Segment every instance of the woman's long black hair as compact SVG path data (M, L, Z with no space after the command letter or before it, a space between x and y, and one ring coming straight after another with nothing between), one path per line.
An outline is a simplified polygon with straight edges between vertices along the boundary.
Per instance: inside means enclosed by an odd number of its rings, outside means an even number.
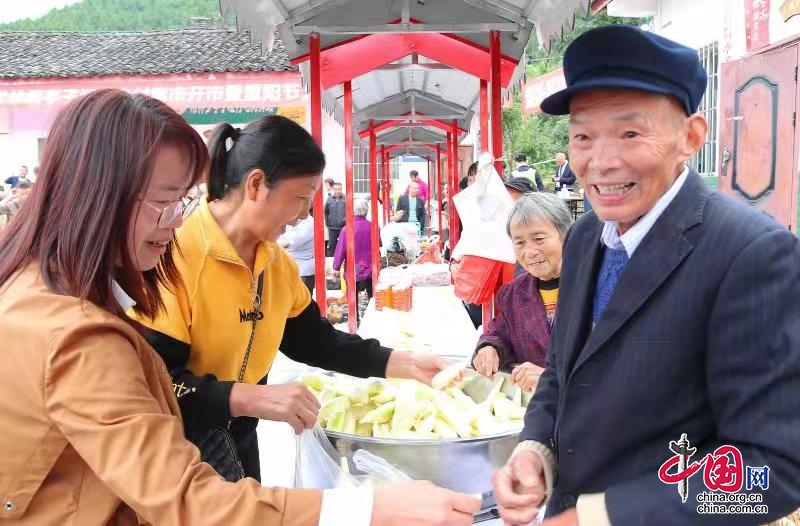
M222 199L233 190L239 188L243 180L252 170L261 169L265 174L267 187L272 187L281 179L322 173L325 167L325 155L307 131L297 123L283 116L270 115L262 117L254 121L241 130L227 123L220 124L214 131L209 142L210 162L208 182L209 201Z

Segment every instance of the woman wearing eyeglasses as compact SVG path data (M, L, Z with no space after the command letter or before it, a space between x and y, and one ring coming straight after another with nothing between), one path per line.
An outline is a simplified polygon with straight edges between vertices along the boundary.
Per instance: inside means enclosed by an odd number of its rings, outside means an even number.
M140 319L151 331L148 338L169 366L189 437L200 442L208 430L221 425L230 431L246 475L258 479L260 472L256 427L258 419L288 422L298 434L315 423L320 405L304 385L297 383L266 385L265 379L279 350L295 361L360 377L385 376L417 379L427 383L446 363L440 357L393 351L374 341L337 331L325 320L301 278L296 262L275 242L289 224L305 214L314 195L321 187L325 156L304 128L283 116L265 116L240 131L225 123L219 126L210 139L209 196L175 234L182 253L175 259L183 285L161 290L166 308L154 320Z
M519 265L526 271L499 289L496 295L496 315L480 338L473 359L473 365L477 372L491 379L498 371L511 372L513 382L526 391L533 391L545 366L550 340L550 334L556 312L561 268L563 239L572 221L572 216L563 201L552 194L537 192L523 194L516 203L509 216L507 227Z
M11 525L64 526L205 525L365 526L470 524L479 503L473 498L420 482L369 489L325 491L261 487L254 479L226 483L185 439L172 384L163 362L140 333L141 327L124 314L132 306L141 317L153 317L165 304L158 285L178 280L171 241L187 207L180 199L205 170L208 155L201 139L176 112L157 100L116 90L100 90L74 101L58 116L48 136L39 179L19 217L0 236L0 333L3 337L0 372L0 523Z

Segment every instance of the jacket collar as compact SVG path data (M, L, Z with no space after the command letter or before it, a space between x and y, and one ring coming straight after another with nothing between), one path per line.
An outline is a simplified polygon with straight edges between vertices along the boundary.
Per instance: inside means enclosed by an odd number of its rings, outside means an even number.
M203 198L197 211L187 221L183 228L199 228L205 254L211 257L245 266L244 262L211 212L207 199ZM268 242L258 245L254 271L257 273L264 269L274 258L277 244Z
M572 331L565 346L570 355L567 363L574 363L573 372L601 349L670 277L680 264L693 250L694 244L684 233L702 222L703 212L711 191L698 174L691 170L683 187L643 240L621 274L616 289L604 311L602 316L586 338L582 331ZM596 278L602 251L599 239L603 224L595 219L594 224L583 232L583 237L579 242L585 255L575 277L576 296L573 305L580 306L571 314L579 317L577 327L591 327L591 314Z
M115 279L112 282L112 292L117 302L121 306L122 310L126 312L132 308L136 305L136 301L131 298L124 290Z

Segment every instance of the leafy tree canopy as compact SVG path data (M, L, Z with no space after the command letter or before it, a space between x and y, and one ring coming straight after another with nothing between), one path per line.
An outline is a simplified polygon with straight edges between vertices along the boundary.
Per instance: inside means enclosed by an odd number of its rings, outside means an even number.
M191 26L190 19L194 17L217 19L221 18L218 0L84 0L52 11L42 17L34 19L25 19L0 25L0 31L63 31L72 32L115 31L139 31L186 28Z
M567 116L552 117L544 114L526 116L522 114L521 94L516 94L512 106L503 109L504 154L508 166L514 166L513 159L516 154L525 153L530 164L552 160L557 152L567 152ZM577 17L573 31L564 34L563 38L553 43L549 51L542 49L533 34L527 48L528 63L526 69L526 76L530 79L552 71L561 67L564 53L567 47L579 36L590 29L610 24L630 24L640 26L648 21L644 19L621 18L608 16L604 10L594 15ZM544 177L545 184L549 187L553 187L552 176L555 171L555 162L547 162L536 167Z

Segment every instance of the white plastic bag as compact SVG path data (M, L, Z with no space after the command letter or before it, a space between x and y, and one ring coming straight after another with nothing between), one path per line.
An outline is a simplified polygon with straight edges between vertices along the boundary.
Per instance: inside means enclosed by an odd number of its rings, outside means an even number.
M474 184L454 196L453 201L463 225L461 236L452 254L452 259L460 259L467 254L512 264L516 261L511 241L506 231L507 218L513 206L513 202L502 180L494 168L494 157L488 153L482 153L479 159L478 170Z
M376 482L396 482L413 480L409 476L404 473L384 459L364 449L360 449L353 454L353 462L356 468Z
M294 487L299 488L330 489L337 488L358 487L358 482L343 467L342 460L338 464L335 459L340 457L329 441L325 433L318 424L307 430L297 437L297 444L295 468Z

